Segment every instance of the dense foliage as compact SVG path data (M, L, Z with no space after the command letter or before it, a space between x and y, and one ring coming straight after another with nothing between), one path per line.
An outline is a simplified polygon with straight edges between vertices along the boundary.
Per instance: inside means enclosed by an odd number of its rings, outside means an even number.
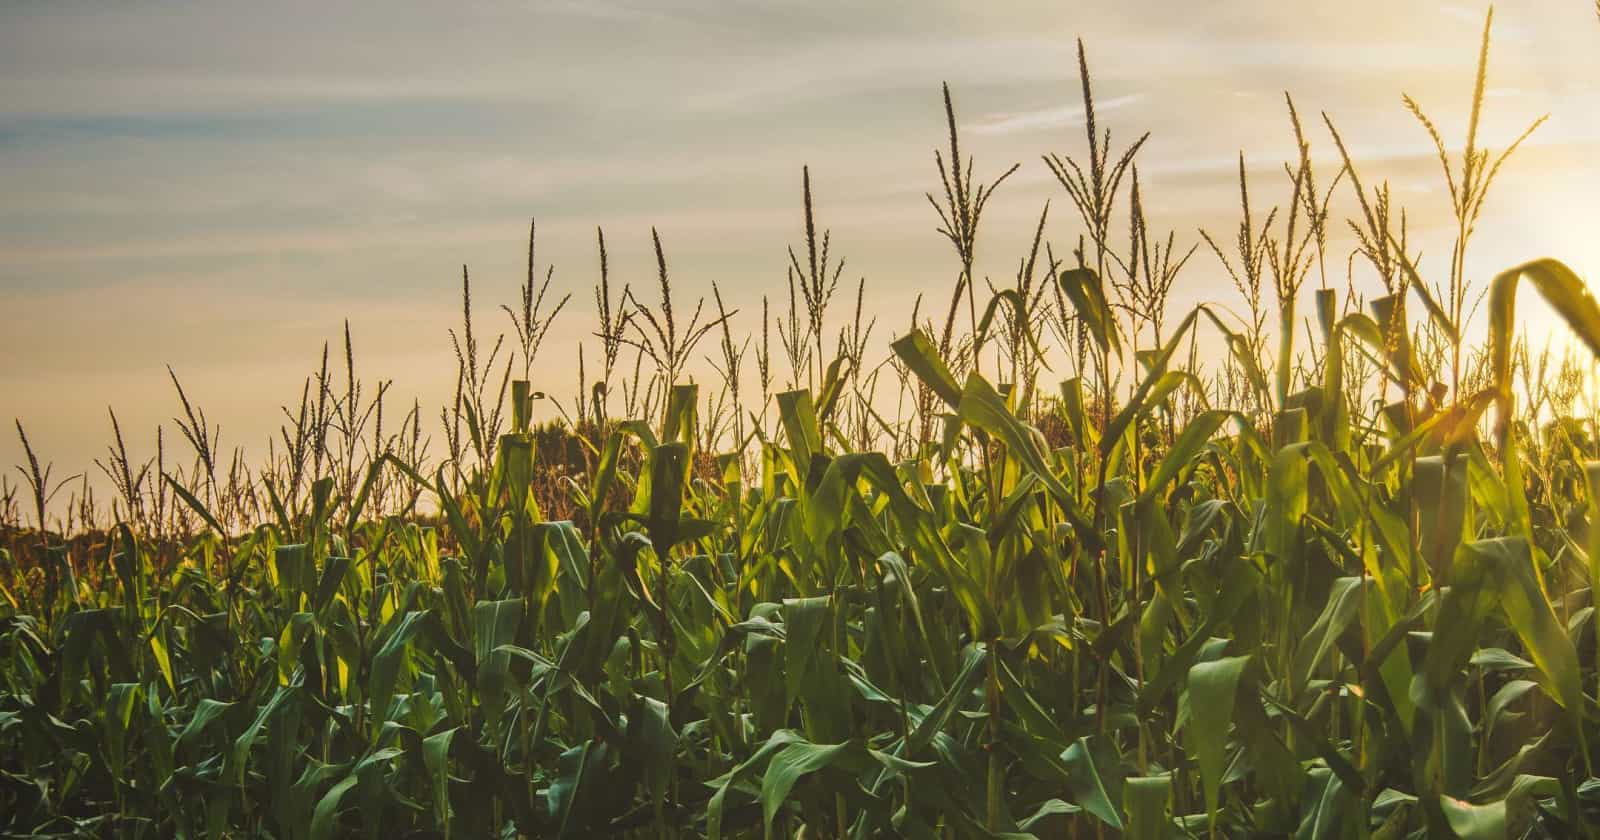
M114 526L70 539L8 520L0 571L0 831L81 836L809 836L813 837L1572 836L1600 824L1595 590L1600 574L1600 455L1569 366L1559 376L1512 333L1518 282L1535 291L1591 346L1600 348L1600 308L1569 269L1545 259L1502 273L1487 286L1488 333L1479 351L1470 345L1466 241L1496 169L1471 132L1460 164L1446 168L1461 233L1447 280L1432 286L1419 275L1385 188L1364 187L1349 161L1319 194L1303 135L1286 212L1252 220L1247 197L1235 258L1221 258L1245 295L1246 318L1207 305L1166 323L1165 296L1188 258L1146 230L1134 159L1096 130L1085 68L1089 158L1046 158L1080 213L1085 239L1068 265L1035 244L1010 287L979 305L972 261L980 213L1002 179L976 186L952 131L936 208L962 266L942 325L913 318L882 366L862 364L869 331L859 312L832 349L826 310L841 273L805 195L806 244L791 254L789 316L774 318L791 379L782 391L762 312L758 401L745 406L731 311L677 320L660 240L660 304L596 286L602 367L561 428L534 426L533 355L562 303L547 307L531 251L511 355L479 351L468 306L455 346L462 373L438 460L428 458L415 408L397 434L382 430L383 384L362 394L348 340L343 388L323 360L267 465L254 473L220 453L217 432L179 388L193 467L130 463L120 429L104 470L118 490ZM1328 195L1341 186L1358 197L1357 250L1385 291L1368 302L1320 283L1307 336L1294 306L1327 249ZM698 341L721 343L716 391L685 383ZM24 473L40 523L57 488L30 451ZM1128 243L1112 233L1116 196L1127 195ZM879 378L896 377L900 413L884 410ZM1207 368L1195 344L1224 348L1227 360ZM1066 367L1067 382L1046 387L1048 359ZM613 394L619 354L639 359Z

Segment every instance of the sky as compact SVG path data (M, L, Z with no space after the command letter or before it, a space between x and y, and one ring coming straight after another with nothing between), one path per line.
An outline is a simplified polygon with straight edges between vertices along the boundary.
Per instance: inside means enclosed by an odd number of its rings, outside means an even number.
M818 213L886 339L904 323L916 293L948 294L957 267L923 193L939 188L932 152L945 141L940 82L950 83L963 140L981 178L1023 165L993 198L980 236L978 272L1000 283L1011 276L1045 201L1054 202L1047 236L1064 252L1081 231L1040 155L1085 151L1074 39L1086 41L1101 121L1121 143L1151 132L1139 161L1152 225L1192 244L1202 227L1226 239L1237 225L1237 154L1245 153L1257 208L1289 200L1282 163L1295 153L1282 95L1294 95L1324 175L1338 168L1318 111L1334 119L1370 181L1388 179L1411 215L1427 273L1444 271L1449 203L1430 142L1400 101L1410 92L1457 148L1465 125L1484 5L1362 0L1339 2L844 2L840 0L586 0L522 3L152 3L12 3L0 5L0 418L21 418L39 455L63 473L90 470L111 437L105 409L115 407L135 454L153 451L154 428L180 410L166 366L223 429L223 445L258 453L346 318L363 375L394 381L392 395L441 405L455 377L447 329L458 319L461 265L471 266L479 329L510 328L497 304L513 302L525 269L528 218L538 218L540 263L555 265L553 290L574 295L541 352L537 389L573 393L577 342L592 342L596 226L604 226L614 280L649 289L655 278L649 230L659 229L678 293L692 297L722 287L741 330L758 331L761 294L784 295L785 247L801 240L800 167L810 165ZM1497 9L1483 141L1498 149L1541 113L1551 118L1505 170L1468 259L1480 281L1514 262L1551 254L1590 276L1600 264L1600 23L1589 0L1520 0ZM1219 262L1200 252L1180 280L1172 306L1234 299ZM22 449L10 432L0 436L0 465L20 462ZM1339 243L1335 285L1343 287L1345 243ZM1342 190L1334 214L1355 212ZM1546 334L1537 306L1521 309Z

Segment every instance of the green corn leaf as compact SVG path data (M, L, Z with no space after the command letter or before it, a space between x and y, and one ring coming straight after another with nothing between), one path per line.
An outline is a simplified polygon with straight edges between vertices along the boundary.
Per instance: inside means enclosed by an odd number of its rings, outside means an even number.
M1477 805L1448 796L1440 796L1440 805L1450 828L1460 840L1502 840L1507 837L1506 802L1502 800L1482 805Z
M1200 451L1212 438L1232 413L1220 410L1209 410L1203 412L1188 422L1146 484L1142 495L1152 499L1165 489L1166 485L1177 478L1182 470L1194 464Z
M1575 723L1582 718L1586 700L1581 688L1581 677L1576 649L1541 586L1530 549L1526 541L1514 538L1495 542L1494 561L1502 564L1499 601L1509 624L1521 640L1544 678L1551 697L1571 715Z
M1064 292L1074 308L1074 312L1101 351L1117 354L1121 354L1121 344L1116 321L1105 295L1101 279L1094 271L1086 268L1075 268L1062 271L1059 281Z
M826 370L816 404L815 412L819 425L828 423L833 414L844 391L850 371L850 359L844 355L834 359Z
M1220 789L1226 761L1226 742L1241 678L1250 660L1250 656L1235 656L1193 665L1189 670L1188 687L1190 718L1186 731L1200 769L1209 819L1215 824Z
M665 799L674 770L677 736L670 722L667 705L653 698L639 697L630 712L625 740L628 761L637 761L641 767L646 787L658 808Z
M424 765L429 775L433 800L434 817L440 830L446 840L451 837L452 815L449 791L449 755L455 734L459 731L459 727L453 727L422 739L422 750Z
M851 744L820 745L807 742L797 742L786 745L773 756L762 777L760 798L765 836L771 838L774 818L793 788L802 777L823 769L849 755Z
M289 684L299 661L301 650L314 631L315 619L313 614L306 612L292 614L278 641L278 668L279 684L285 686Z
M1067 769L1074 798L1077 804L1106 824L1119 831L1125 827L1122 818L1115 806L1094 755L1089 739L1084 736L1067 747L1059 757Z
M509 671L511 656L499 649L514 642L523 617L523 602L519 599L477 602L472 609L474 658L477 664L477 684L480 705L492 734L499 731L500 721L506 705L511 681Z
M1296 648L1294 667L1298 687L1310 685L1317 669L1333 650L1338 640L1357 618L1365 600L1363 594L1367 579L1363 577L1344 577L1334 581L1329 593L1327 602L1318 618Z
M1449 580L1448 563L1462 539L1468 524L1468 479L1469 465L1466 458L1450 456L1430 456L1416 459L1413 469L1413 486L1419 520L1420 552L1432 571L1434 580L1441 585Z
M1432 702L1442 702L1460 670L1467 664L1476 646L1480 627L1498 598L1501 578L1518 550L1511 540L1482 540L1462 544L1457 550L1450 587L1444 592L1436 625L1423 666L1423 672Z
M1125 780L1123 791L1124 809L1128 815L1127 831L1123 836L1129 840L1163 840L1171 835L1171 824L1168 807L1171 794L1172 780L1169 775L1150 777L1136 777Z
M679 442L692 447L698 439L698 416L697 411L699 388L693 384L675 384L670 391L663 430L663 441Z
M952 410L958 407L962 392L960 386L948 369L932 342L919 330L915 330L891 344L893 351L919 379L944 401Z
M715 789L706 806L706 828L708 840L720 840L722 823L727 795L736 783L748 778L775 754L792 744L806 742L801 734L789 729L778 729L773 732L758 750L746 760L721 776L705 783Z
M180 748L193 742L204 734L208 727L233 708L236 703L220 701L210 698L202 698L196 705L194 711L174 742L175 748Z
M346 793L360 781L359 777L353 773L333 786L317 803L310 826L309 837L313 840L326 840L335 836L339 806Z
M178 483L172 476L163 474L163 478L176 495L192 510L200 517L213 532L220 536L227 536L227 533L220 523L206 506L190 491Z
M1572 270L1557 260L1539 259L1514 267L1496 276L1490 284L1488 303L1490 319L1489 332L1489 351L1493 380L1498 390L1498 422L1504 435L1509 423L1512 396L1511 351L1514 334L1515 302L1519 280L1526 278L1550 307L1595 354L1600 355L1600 307L1583 282Z

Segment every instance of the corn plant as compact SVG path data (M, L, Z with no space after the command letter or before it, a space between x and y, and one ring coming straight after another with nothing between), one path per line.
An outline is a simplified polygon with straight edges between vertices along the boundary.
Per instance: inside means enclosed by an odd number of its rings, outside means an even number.
M115 412L103 472L115 496L106 506L78 476L59 481L16 422L28 463L0 485L0 826L5 836L364 837L1574 837L1600 834L1600 777L1594 770L1600 676L1600 365L1600 303L1561 261L1535 258L1482 284L1486 332L1474 341L1465 244L1499 163L1470 130L1462 166L1445 165L1459 237L1444 282L1430 285L1390 190L1363 175L1326 114L1343 167L1319 189L1300 117L1287 99L1297 147L1280 211L1262 213L1240 162L1241 223L1229 248L1203 234L1221 265L1150 229L1146 213L1161 200L1137 174L1142 139L1119 153L1094 117L1086 59L1079 48L1090 155L1045 158L1080 215L1059 260L1049 211L1041 211L1010 287L977 282L974 257L980 213L1006 175L981 186L961 157L948 87L949 158L939 153L941 231L957 256L950 307L925 317L918 302L880 358L860 282L853 319L834 333L826 318L840 276L803 170L805 246L789 252L789 313L775 317L763 297L760 336L742 337L719 289L689 311L673 293L660 237L654 237L658 302L613 289L601 235L596 377L583 368L570 422L535 423L536 353L567 299L530 271L510 312L516 345L478 340L465 271L455 394L430 433L420 403L385 428L386 380L363 386L346 325L343 381L323 353L259 465L222 449L219 430L172 373L188 456L131 457ZM1578 349L1551 350L1517 330L1516 307L1529 288L1563 319ZM1354 204L1347 288L1327 282L1331 196L1339 189ZM1244 298L1169 312L1169 293L1200 275ZM714 391L695 380L696 349L711 341ZM1487 28L1473 102L1482 104Z

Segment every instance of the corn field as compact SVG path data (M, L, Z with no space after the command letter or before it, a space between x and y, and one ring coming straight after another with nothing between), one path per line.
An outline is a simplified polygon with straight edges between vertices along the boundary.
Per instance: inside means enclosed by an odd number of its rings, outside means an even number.
M950 284L895 326L868 317L818 216L805 172L802 241L787 254L787 295L751 314L675 291L661 237L648 289L614 285L600 233L595 325L575 397L542 393L535 360L567 302L529 240L528 279L506 314L513 331L484 341L464 271L454 399L435 418L413 402L396 422L388 382L362 379L350 339L307 380L263 462L232 454L173 372L178 414L149 462L131 457L115 415L103 472L115 496L97 502L85 478L56 479L16 424L29 461L0 487L0 829L8 837L335 837L1568 837L1600 834L1600 620L1600 405L1593 358L1535 347L1516 328L1518 299L1542 298L1586 348L1600 354L1600 307L1577 275L1556 259L1536 259L1477 281L1467 245L1491 186L1522 137L1487 145L1477 134L1490 47L1486 22L1465 146L1450 148L1416 102L1404 100L1443 163L1456 239L1445 270L1424 268L1386 185L1363 179L1331 116L1312 126L1284 100L1300 156L1283 166L1282 203L1263 213L1241 156L1238 231L1195 238L1151 231L1137 165L1143 137L1120 147L1096 120L1087 57L1079 44L1087 145L1037 161L1061 183L1008 287L974 273L982 214L1017 166L984 180L961 148L951 92L932 205L953 259ZM1167 305L1174 286L1198 274L1229 278L1238 295L1177 313ZM1312 134L1339 151L1337 171L1313 171ZM1059 253L1047 233L1066 227L1073 240ZM1336 194L1358 211L1333 218Z

